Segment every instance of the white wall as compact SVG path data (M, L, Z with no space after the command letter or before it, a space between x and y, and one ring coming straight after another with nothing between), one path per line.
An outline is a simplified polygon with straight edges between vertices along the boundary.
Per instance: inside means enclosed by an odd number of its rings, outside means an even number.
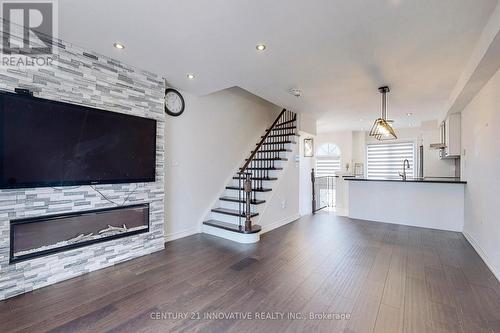
M256 223L262 226L263 232L267 232L299 218L299 163L294 159L299 150L299 145L293 145L293 152L288 153L288 160L284 167L284 170L278 175L278 180L274 182L272 190L266 198L265 210L260 215Z
M165 190L167 194L165 203L166 219L165 227L167 240L174 239L198 232L203 219L221 192L242 162L249 155L251 150L259 140L265 129L270 125L280 112L280 108L239 88L231 88L207 96L199 97L183 92L186 103L186 111L179 117L167 117L165 133L166 147L166 179Z
M355 163L363 163L364 169L365 171L366 169L366 132L364 131L353 131L352 134L352 158L353 168Z
M312 214L312 194L311 173L311 169L315 167L315 157L304 157L304 138L313 138L313 141L316 145L316 137L310 133L300 131L299 146L299 160L300 158L299 167L299 211L301 216Z
M464 233L497 277L500 280L500 220L499 215L500 193L500 179L499 175L500 165L500 70L492 78L475 97L462 113L462 176L468 182L465 193L465 218Z
M299 130L307 133L311 135L316 135L317 133L317 122L315 118L306 114L299 114L298 117L299 123L298 121L299 129Z

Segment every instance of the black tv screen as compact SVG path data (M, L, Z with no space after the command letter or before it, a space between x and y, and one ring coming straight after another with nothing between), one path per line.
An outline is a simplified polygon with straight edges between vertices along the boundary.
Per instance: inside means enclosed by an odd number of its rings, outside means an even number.
M155 120L71 104L5 92L0 92L0 188L28 188L33 187L143 182L155 181L156 132L156 124Z

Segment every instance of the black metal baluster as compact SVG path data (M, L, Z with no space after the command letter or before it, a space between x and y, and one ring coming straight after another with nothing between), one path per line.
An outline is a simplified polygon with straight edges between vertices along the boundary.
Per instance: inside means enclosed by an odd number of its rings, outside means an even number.
M238 196L239 208L238 210L239 214L238 221L238 225L241 229L241 217L243 213L242 201L241 197L242 179L242 175L241 170L238 174Z

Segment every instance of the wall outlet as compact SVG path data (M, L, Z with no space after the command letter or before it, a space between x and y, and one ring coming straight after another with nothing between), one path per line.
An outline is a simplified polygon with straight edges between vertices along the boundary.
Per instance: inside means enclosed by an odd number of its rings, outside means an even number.
M281 208L284 209L286 208L286 201L284 198L281 202Z

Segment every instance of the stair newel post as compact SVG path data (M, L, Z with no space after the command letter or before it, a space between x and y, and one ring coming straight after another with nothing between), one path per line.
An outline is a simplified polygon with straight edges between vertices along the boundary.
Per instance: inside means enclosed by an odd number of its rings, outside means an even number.
M246 179L244 183L245 201L245 207L246 205L245 214L246 212L245 217L246 217L245 222L245 231L250 231L251 229L251 194L252 190L251 177L249 174L246 174Z
M311 172L311 176L312 192L312 214L315 214L316 202L315 185L315 174L314 167Z

